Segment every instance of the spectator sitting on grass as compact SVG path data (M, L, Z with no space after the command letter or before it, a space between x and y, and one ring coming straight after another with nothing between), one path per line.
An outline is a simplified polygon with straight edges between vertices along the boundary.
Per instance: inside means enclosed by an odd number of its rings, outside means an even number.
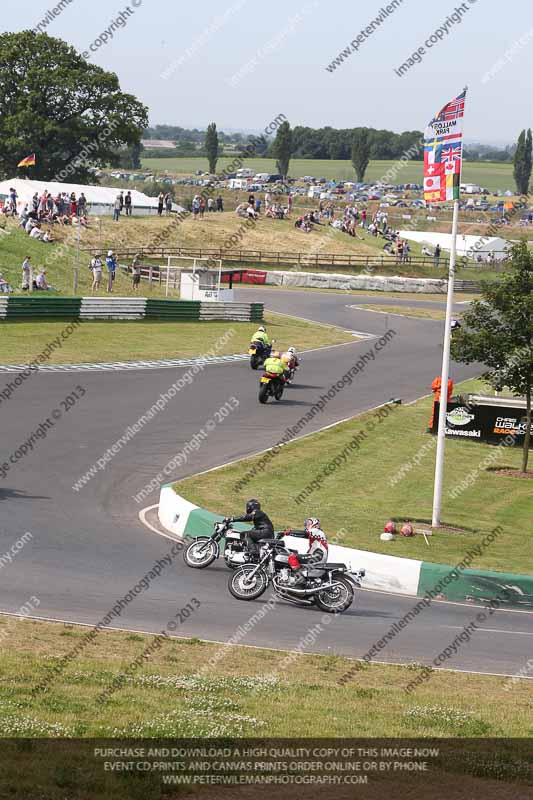
M0 272L0 293L9 293L13 291L13 290L9 283L3 278L3 274Z
M36 223L32 228L29 233L31 239L32 238L38 240L42 240L42 239L44 235L42 231L40 229L40 223Z
M46 270L42 269L39 273L35 282L35 287L37 290L50 291L55 291L54 287L48 284L46 278Z

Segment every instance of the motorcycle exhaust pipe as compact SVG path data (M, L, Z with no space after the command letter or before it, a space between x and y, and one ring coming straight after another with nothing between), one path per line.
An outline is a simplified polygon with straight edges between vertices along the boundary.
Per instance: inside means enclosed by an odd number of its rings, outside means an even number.
M334 583L330 583L326 584L310 589L298 589L294 587L290 586L280 586L276 583L276 588L280 591L289 591L289 592L304 596L308 596L316 594L324 590L329 589L334 587Z

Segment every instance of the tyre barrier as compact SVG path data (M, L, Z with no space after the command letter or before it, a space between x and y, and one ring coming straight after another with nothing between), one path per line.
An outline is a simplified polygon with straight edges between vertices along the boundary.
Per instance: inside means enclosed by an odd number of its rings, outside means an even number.
M498 608L533 609L533 575L517 574L465 568L393 556L337 545L330 542L329 557L331 561L345 563L352 572L363 568L367 571L362 583L363 588L424 598L424 604L435 599L486 605ZM212 533L212 526L215 521L221 521L223 517L195 505L176 493L171 484L161 486L158 510L159 521L166 530L178 536L191 538ZM306 550L306 542L289 536L285 538L289 547L299 551ZM236 529L245 530L250 526L235 524Z
M263 320L263 303L249 303L209 302L157 299L141 297L64 297L35 295L29 294L24 296L0 297L0 319L10 320L17 319L70 319L111 321L120 320L140 320L147 319L169 321L220 321L229 320L249 322L259 322Z

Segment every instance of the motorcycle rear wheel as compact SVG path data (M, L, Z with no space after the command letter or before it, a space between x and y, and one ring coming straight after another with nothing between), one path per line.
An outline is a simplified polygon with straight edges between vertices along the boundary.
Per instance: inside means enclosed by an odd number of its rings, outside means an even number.
M217 558L217 545L210 537L196 537L183 552L183 557L187 566L196 569L202 569L207 567Z
M247 586L245 582L249 574L256 568L255 565L244 565L235 571L229 579L228 584L229 591L236 599L249 601L253 600L261 596L265 591L268 585L268 579L267 575L263 569L258 569L253 578Z
M341 613L348 609L352 604L354 599L354 590L352 584L345 578L340 577L334 579L334 584L333 588L317 593L316 598L316 604L322 610L328 613Z
M270 392L270 387L267 383L267 385L261 385L259 392L259 401L261 404L265 404L268 400L268 399Z
M257 369L259 365L260 359L258 355L255 354L251 356L250 361L250 365L252 370L256 370Z

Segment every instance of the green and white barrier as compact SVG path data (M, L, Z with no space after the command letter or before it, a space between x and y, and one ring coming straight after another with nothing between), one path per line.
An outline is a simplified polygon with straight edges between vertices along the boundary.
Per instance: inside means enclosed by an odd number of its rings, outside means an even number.
M147 319L173 321L228 321L261 322L263 318L263 303L251 303L208 302L173 300L139 297L113 297L109 296L87 297L62 297L39 292L29 294L0 297L0 319L39 319L123 320L140 320Z
M533 609L533 576L471 569L466 569L383 554L330 544L329 555L331 561L345 563L352 572L364 567L366 574L362 584L365 588L406 595L463 602L470 601L482 604L494 601L498 607ZM164 528L180 537L190 538L201 535L211 535L214 521L220 521L223 517L195 505L176 493L170 484L161 487L158 515ZM302 552L306 549L305 541L287 536L286 540L289 547ZM236 528L243 530L250 526L237 524Z

